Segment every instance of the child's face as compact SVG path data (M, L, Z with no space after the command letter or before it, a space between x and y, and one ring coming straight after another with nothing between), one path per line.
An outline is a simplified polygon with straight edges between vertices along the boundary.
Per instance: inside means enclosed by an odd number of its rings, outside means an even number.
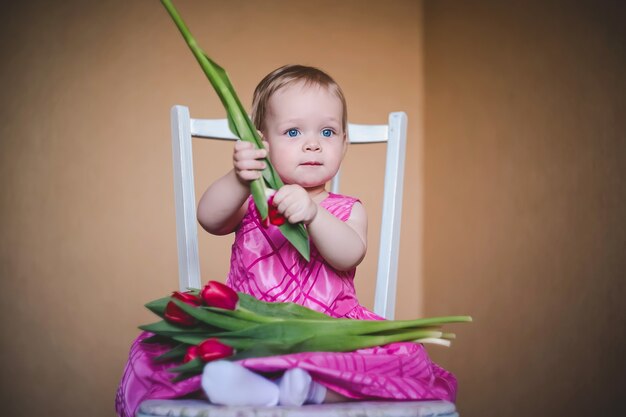
M270 160L285 184L297 184L307 189L322 188L337 172L347 147L346 136L342 126L343 107L340 99L322 86L305 86L302 82L284 87L273 94L268 101L268 109L263 132L265 138L269 143Z

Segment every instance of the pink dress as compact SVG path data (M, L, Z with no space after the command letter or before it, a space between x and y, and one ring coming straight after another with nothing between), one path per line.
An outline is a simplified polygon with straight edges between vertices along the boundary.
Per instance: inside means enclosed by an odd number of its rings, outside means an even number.
M328 265L312 245L310 262L306 262L274 226L263 227L250 199L248 210L236 232L227 284L237 291L248 293L264 301L294 302L335 317L372 320L383 319L358 303L353 282L355 270L340 272ZM434 399L455 400L457 383L455 377L431 361L422 345L411 343L393 343L384 346L343 353L313 352L243 360L238 363L252 370L260 372L275 372L297 367L307 370L317 382L347 397L357 399L425 400ZM166 369L177 364L154 364L150 359L164 352L163 347L138 343L150 334L142 333L131 347L131 353L116 398L116 408L119 416L132 417L136 408L143 400L154 398L176 398L197 392L200 388L200 376L174 384L169 381L172 375ZM356 199L331 193L320 205L342 221L348 220Z

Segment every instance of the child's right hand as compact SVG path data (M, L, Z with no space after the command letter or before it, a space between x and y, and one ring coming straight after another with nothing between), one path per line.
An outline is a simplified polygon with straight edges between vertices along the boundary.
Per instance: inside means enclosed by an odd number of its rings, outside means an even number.
M267 149L257 149L252 143L239 140L235 143L233 155L233 162L234 170L240 182L246 183L246 184L261 177L261 171L266 168L266 163L261 160L267 156Z

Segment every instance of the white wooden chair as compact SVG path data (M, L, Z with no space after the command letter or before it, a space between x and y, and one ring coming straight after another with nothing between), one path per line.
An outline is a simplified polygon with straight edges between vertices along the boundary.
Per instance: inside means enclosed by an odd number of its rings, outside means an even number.
M404 112L395 112L389 114L389 123L385 125L365 125L349 124L348 137L351 144L361 144L387 142L387 148L380 244L374 312L388 319L394 318L398 261L406 137L407 117ZM192 151L192 137L228 140L238 140L230 130L226 119L191 119L188 107L177 105L171 109L173 158L178 251L179 257L179 286L182 291L188 288L201 288L201 282L199 269L197 228ZM331 191L338 194L340 172L331 182Z
M407 127L407 115L403 112L389 113L388 125L367 125L349 124L348 137L351 144L387 143L380 245L376 286L374 312L388 319L393 319L395 306L405 154ZM238 140L230 131L226 119L192 119L188 107L177 105L171 109L172 137L177 234L179 262L179 286L181 290L201 287L199 267L195 192L194 185L192 149L192 137L228 140ZM148 400L141 404L137 417L177 416L186 417L214 416L219 417L283 416L287 417L348 416L447 417L458 417L454 404L446 401L382 402L356 402L298 407L229 407L215 406L201 400ZM331 192L339 192L339 172L331 182Z

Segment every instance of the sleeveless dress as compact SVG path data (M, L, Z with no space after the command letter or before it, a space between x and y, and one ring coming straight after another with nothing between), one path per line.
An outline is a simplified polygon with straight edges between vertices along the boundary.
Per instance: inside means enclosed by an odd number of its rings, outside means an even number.
M324 261L312 244L310 262L306 262L274 226L264 227L250 198L247 212L237 230L232 248L231 263L227 284L237 291L248 293L263 301L294 302L335 317L370 320L384 319L359 304L353 283L355 269L343 272L337 271ZM332 390L352 399L433 400L455 401L457 384L455 376L431 361L422 345L404 342L349 352L310 352L241 360L240 364L256 372L278 372L297 367L307 370L315 380ZM127 364L116 397L116 410L121 417L132 417L139 404L146 399L165 399L197 394L200 387L200 375L174 384L170 380L173 375L166 370L178 364L154 364L151 359L166 351L162 346L140 342L151 334L143 332L133 343ZM343 221L347 220L357 199L332 193L319 205Z

